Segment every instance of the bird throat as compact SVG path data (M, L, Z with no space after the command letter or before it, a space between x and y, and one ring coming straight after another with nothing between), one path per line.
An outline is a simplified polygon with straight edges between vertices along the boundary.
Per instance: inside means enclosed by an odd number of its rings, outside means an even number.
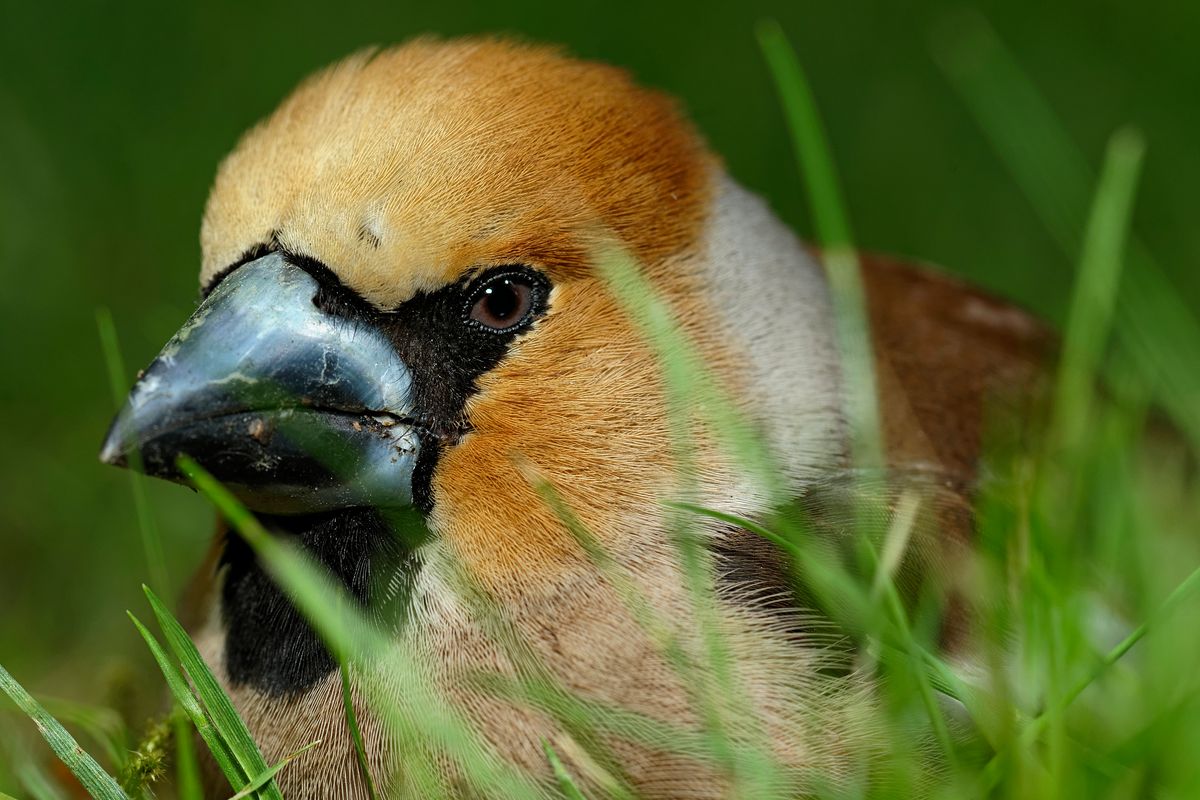
M337 668L337 663L314 629L261 565L251 547L232 530L228 533L222 557L221 617L225 635L224 655L226 671L233 686L247 686L273 697L305 693ZM413 583L420 565L416 550L425 535L424 521L417 512L384 513L377 509L355 508L308 515L288 516L259 515L260 522L275 535L292 540L345 587L349 595L360 603L370 619L387 630L403 624Z

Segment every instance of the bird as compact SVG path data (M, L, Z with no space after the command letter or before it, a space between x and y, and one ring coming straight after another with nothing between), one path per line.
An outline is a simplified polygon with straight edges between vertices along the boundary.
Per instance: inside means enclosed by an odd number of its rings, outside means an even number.
M702 758L614 735L603 740L606 763L551 714L481 689L473 675L514 670L513 660L455 586L454 574L468 575L547 673L573 694L688 730L702 728L703 712L656 637L631 608L623 584L685 648L698 642L700 624L674 532L680 496L732 519L765 520L781 495L805 506L832 536L845 529L854 474L847 369L822 252L802 241L760 197L738 184L673 98L606 64L576 59L558 48L495 36L445 40L429 38L355 54L311 76L239 141L217 171L201 224L200 305L135 383L102 448L102 461L183 483L177 457L187 455L225 484L268 530L297 544L363 604L403 597L395 644L421 657L435 686L502 758L543 788L555 785L542 743L550 742L589 792L617 779L648 799L725 797L730 779ZM987 423L997 407L1019 419L1032 414L1053 337L1033 315L928 266L865 253L859 257L887 476L921 490L936 524L920 564L952 584L969 541ZM272 764L314 739L322 742L275 776L288 798L369 797L345 718L338 663L239 535L224 522L190 591L194 640ZM773 755L798 784L814 769L837 774L869 735L829 685L859 691L845 675L821 676L831 637L793 582L787 554L743 526L706 517L693 523L712 572L712 613L726 640L747 705ZM711 390L673 387L662 349L615 286L604 259L624 259L668 318ZM356 694L367 768L390 796L415 796L383 723ZM770 476L749 467L702 410L725 401L761 445ZM607 568L583 544L570 519L592 535ZM398 537L390 520L400 513L418 533ZM680 412L690 467L680 470Z

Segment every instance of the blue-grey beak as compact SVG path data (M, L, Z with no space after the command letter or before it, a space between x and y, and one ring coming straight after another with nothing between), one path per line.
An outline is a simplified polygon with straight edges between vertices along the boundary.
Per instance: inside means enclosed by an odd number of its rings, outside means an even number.
M139 463L148 474L181 482L176 460L185 453L220 480L251 509L274 514L301 513L359 506L394 507L410 504L412 475L419 448L411 404L412 377L384 333L362 321L325 312L314 301L320 288L316 279L275 252L242 266L225 278L140 376L112 426L99 456L106 463L122 466Z

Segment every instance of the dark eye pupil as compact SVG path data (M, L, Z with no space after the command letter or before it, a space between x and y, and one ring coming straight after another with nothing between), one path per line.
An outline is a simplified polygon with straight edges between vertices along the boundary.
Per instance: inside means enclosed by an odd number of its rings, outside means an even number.
M503 285L486 289L484 299L488 315L501 322L508 322L518 311L521 304L521 299L519 294L510 282L505 281Z
M478 294L470 313L471 319L486 327L497 331L508 330L516 327L522 323L530 313L534 298L532 287L517 277L502 277L495 280Z

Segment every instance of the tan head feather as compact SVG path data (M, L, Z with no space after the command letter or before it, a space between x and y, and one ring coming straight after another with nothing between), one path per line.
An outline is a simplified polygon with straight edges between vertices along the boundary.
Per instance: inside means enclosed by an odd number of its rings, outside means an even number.
M388 51L360 53L310 78L267 119L249 132L219 170L202 226L203 279L207 279L254 246L274 240L328 264L345 282L382 307L393 306L420 290L440 287L473 266L520 261L559 271L582 267L586 255L580 234L599 225L615 231L644 262L653 263L691 240L702 216L708 159L701 143L665 96L637 87L617 68L565 59L556 50L484 38L445 43L422 39Z

